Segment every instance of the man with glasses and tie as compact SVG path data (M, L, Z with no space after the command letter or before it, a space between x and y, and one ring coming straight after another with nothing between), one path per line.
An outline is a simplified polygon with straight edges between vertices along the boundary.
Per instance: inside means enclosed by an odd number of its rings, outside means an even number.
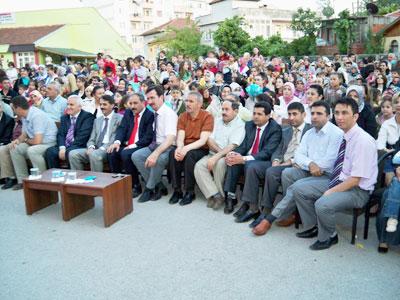
M162 173L167 166L169 161L169 155L175 143L177 130L178 116L174 110L164 103L164 91L162 87L153 85L147 88L146 95L147 103L155 111L154 116L154 132L153 139L150 145L137 151L132 154L132 160L142 176L146 184L145 190L137 202L146 202L150 200L157 201L164 195L168 195L168 191L162 182Z
M60 168L60 161L68 161L70 151L85 147L92 131L94 119L93 115L83 110L82 109L82 100L78 95L73 95L68 98L67 103L66 115L61 116L61 123L57 135L57 145L47 149L45 155L46 161L48 168Z
M103 95L100 101L100 108L103 115L96 119L89 139L87 143L87 148L81 148L70 151L69 156L69 160L72 170L83 170L86 163L90 163L91 171L98 172L103 172L104 160L107 160L107 150L115 139L116 131L122 120L122 115L114 112L113 110L115 103L114 98L109 95Z

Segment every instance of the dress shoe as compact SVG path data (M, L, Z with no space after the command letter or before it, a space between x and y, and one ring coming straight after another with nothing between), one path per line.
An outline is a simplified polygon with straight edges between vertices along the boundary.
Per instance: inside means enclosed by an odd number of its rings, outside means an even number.
M219 210L224 204L225 200L221 195L217 195L219 196L213 197L215 200L215 202L213 208L215 210Z
M378 247L378 251L379 253L383 253L383 254L388 252L389 248L388 249L388 244L384 243L380 243Z
M215 204L215 200L214 197L211 197L207 199L207 207L209 208L213 208Z
M255 227L254 227L252 231L253 233L254 234L258 236L265 235L271 227L272 225L268 220L264 219Z
M18 183L14 185L12 189L13 190L19 190L23 189L23 184L22 183Z
M147 187L139 198L138 201L139 203L143 203L148 201L153 200L155 194L154 191L155 190L147 189Z
M232 215L237 218L238 217L239 217L245 213L246 213L249 208L248 204L247 203L243 203L241 207Z
M17 180L15 179L7 178L5 183L2 187L1 189L4 190L8 189L12 187L17 184Z
M0 178L0 185L2 185L6 183L6 178L2 178L1 180Z
M296 217L293 213L291 216L286 219L276 222L276 225L282 227L288 227L295 223L296 219Z
M333 237L331 237L325 241L322 242L318 240L313 244L310 247L311 250L322 250L330 248L333 245L338 243L338 236L337 234Z
M163 195L164 196L168 195L168 189L164 186L165 185L161 182L157 184L155 190L155 194L152 200L155 201L161 199Z
M142 192L142 189L140 184L136 185L134 185L132 190L133 198L135 198L139 196Z
M192 202L195 198L195 193L193 192L186 192L183 198L183 199L180 200L179 205L183 206L186 205L191 204Z
M312 228L305 231L296 233L296 236L300 238L313 238L317 236L318 234L318 227L316 226L312 227Z
M224 213L227 214L231 214L233 212L234 208L235 204L236 206L237 200L235 199L233 199L229 197L227 197L225 201Z
M179 201L183 199L183 193L180 191L174 191L174 192L169 201L169 204L175 204L179 202Z
M249 227L252 228L256 227L266 216L264 213L261 213L254 221L249 224Z
M259 211L255 212L248 210L247 212L240 216L235 219L235 222L240 223L244 223L256 218L260 215L260 213Z

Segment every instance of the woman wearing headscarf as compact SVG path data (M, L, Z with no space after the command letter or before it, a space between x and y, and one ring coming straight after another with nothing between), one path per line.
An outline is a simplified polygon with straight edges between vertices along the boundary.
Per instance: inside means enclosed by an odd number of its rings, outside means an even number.
M301 102L301 100L295 96L294 97L295 89L294 84L290 82L286 82L283 86L283 95L279 97L279 105L275 105L274 108L276 119L276 120L280 125L284 125L288 124L287 119L288 119L288 115L287 108L291 103L296 102Z

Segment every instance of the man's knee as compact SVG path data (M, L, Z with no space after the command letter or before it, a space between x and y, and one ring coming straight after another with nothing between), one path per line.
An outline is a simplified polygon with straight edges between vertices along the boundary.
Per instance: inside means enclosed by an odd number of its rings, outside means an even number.
M322 213L328 211L332 209L331 204L332 201L329 201L329 196L322 196L316 201L314 207L315 205L315 210L317 214Z

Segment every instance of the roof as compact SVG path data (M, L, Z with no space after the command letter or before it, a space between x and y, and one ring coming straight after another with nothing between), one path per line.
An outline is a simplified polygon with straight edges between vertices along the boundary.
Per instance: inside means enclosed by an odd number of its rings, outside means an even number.
M44 26L28 27L6 28L0 28L0 44L19 45L33 44L39 39L47 35L52 32L53 32L65 25L53 25L51 26Z
M389 30L399 23L400 19L400 17L396 19L392 22L383 27L379 32L380 33L384 34Z
M143 33L142 36L146 36L155 34L163 32L168 28L171 27L178 29L181 29L186 27L191 24L193 24L193 21L187 18L176 18L178 19L174 19L168 22Z
M392 17L396 17L396 18L400 17L400 10L396 10L396 11L386 14L385 16Z
M96 54L83 51L75 49L69 48L62 48L42 47L37 47L37 49L46 51L47 52L56 54L61 56L68 57L88 57L90 58L98 56Z
M223 0L214 0L209 3L210 5L214 4L225 1ZM240 0L243 1L249 1L258 2L261 0Z

